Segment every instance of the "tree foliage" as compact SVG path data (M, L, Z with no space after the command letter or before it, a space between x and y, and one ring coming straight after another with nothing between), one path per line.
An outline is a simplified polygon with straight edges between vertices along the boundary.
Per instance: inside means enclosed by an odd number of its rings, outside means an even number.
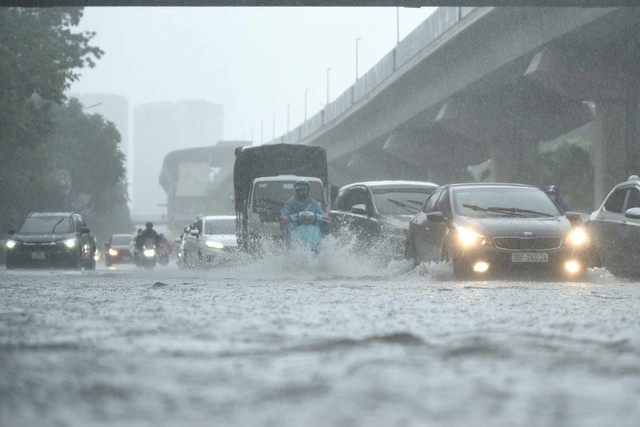
M105 121L100 115L85 115L76 99L66 103L65 91L80 77L79 70L85 67L93 67L103 53L99 48L89 44L95 33L74 31L83 15L83 8L0 8L0 153L0 183L0 233L19 225L26 213L33 211L71 210L76 208L68 195L81 194L90 204L90 212L101 212L94 220L106 227L115 221L131 228L128 210L123 156L118 147L120 136L113 124ZM56 177L61 169L68 171L72 178L72 189L65 188ZM112 220L109 215L118 217Z
M83 13L82 8L0 8L0 101L0 124L0 143L2 148L25 145L35 146L43 142L51 130L52 125L48 114L51 103L61 103L65 98L64 93L80 76L77 70L87 66L91 67L95 65L94 59L100 58L103 53L98 47L92 47L89 43L94 34L89 32L74 33L72 28L78 25Z

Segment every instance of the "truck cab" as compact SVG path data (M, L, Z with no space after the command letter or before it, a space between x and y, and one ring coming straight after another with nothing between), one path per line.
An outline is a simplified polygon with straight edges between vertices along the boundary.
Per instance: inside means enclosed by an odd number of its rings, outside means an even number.
M321 178L292 175L271 176L255 178L249 194L246 225L248 238L255 242L268 240L279 240L282 236L280 225L280 211L287 200L295 194L294 189L295 182L300 179L308 180L311 188L310 195L321 205L322 209L326 211L325 189Z

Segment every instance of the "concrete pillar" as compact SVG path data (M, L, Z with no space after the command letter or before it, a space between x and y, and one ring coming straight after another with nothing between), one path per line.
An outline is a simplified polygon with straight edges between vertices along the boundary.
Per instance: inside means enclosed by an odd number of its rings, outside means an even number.
M594 160L594 199L595 207L599 206L613 186L624 180L630 175L640 172L640 166L637 162L637 147L639 142L637 137L638 119L637 94L634 101L617 100L601 101L596 103L596 123L598 138L593 150Z

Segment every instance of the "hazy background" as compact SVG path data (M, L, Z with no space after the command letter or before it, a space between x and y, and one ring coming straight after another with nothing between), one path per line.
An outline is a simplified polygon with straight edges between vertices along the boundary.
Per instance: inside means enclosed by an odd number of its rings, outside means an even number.
M356 39L359 38L359 75L363 74L396 45L399 27L400 38L404 37L432 13L435 8L287 8L143 7L87 7L79 29L97 32L94 43L106 52L94 69L83 70L81 80L72 86L71 91L81 93L93 92L118 94L127 97L131 109L140 103L202 99L224 105L224 139L250 139L253 127L253 141L260 143L261 126L265 142L273 137L273 115L276 115L275 136L286 132L288 108L291 129L303 121L305 94L307 88L308 118L319 111L326 102L328 67L330 96L333 100L355 81Z

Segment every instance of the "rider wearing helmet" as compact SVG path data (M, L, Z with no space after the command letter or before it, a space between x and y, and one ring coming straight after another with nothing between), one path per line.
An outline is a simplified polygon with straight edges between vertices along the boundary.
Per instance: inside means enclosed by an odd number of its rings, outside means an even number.
M572 210L570 206L559 194L558 187L555 185L546 185L542 190L561 208L563 212L571 211Z
M308 180L302 178L297 180L294 186L295 195L290 198L284 205L280 212L282 221L285 222L290 222L289 216L304 211L310 211L319 215L326 216L320 205L310 194L310 185Z
M145 225L145 230L139 233L136 239L136 245L138 249L142 249L143 244L146 240L150 238L154 240L157 247L160 242L160 236L153 228L153 223L149 221Z

